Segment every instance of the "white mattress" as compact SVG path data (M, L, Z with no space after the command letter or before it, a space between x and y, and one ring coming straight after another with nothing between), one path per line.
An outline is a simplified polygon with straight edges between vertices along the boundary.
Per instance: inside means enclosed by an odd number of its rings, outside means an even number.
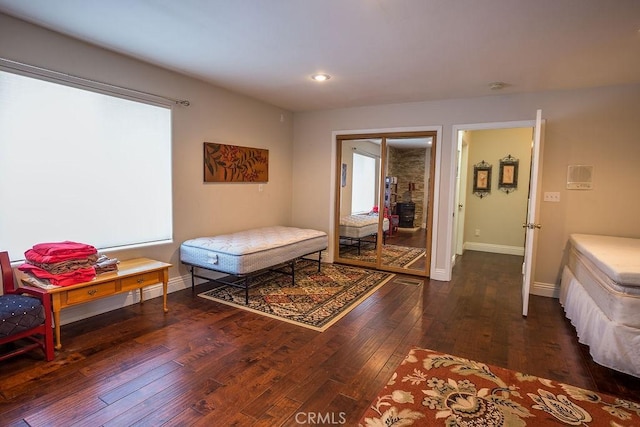
M180 248L180 259L184 263L231 274L247 274L290 261L299 257L326 249L328 244L328 237L326 233L317 230L278 226L258 228L219 236L196 238L183 242Z
M561 281L560 302L563 306L567 316L575 327L580 341L589 346L592 357L598 363L616 370L640 377L640 287L637 283L640 259L640 240L607 236L583 235L570 235L570 244L568 262L564 267Z
M607 318L616 323L640 329L640 287L636 285L626 285L618 283L612 279L585 255L572 246L569 253L568 267L573 275L591 297L595 303Z
M619 284L640 286L640 239L597 235L575 234L570 235L570 241L573 247L585 256L610 278Z
M341 237L360 238L376 234L378 230L378 215L359 215L354 215L346 216L341 218L339 231ZM389 231L389 218L383 218L383 231Z

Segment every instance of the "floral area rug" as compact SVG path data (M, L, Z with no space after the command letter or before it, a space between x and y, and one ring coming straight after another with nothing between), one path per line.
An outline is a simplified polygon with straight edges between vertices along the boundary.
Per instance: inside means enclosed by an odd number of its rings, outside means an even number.
M245 305L245 289L224 285L198 295L198 296L282 320L319 331L325 330L392 278L394 274L384 272L334 264L323 264L319 273L317 262L297 261L294 285L290 276L272 272L267 272L250 280L249 303Z
M402 268L408 268L417 260L425 255L426 250L419 248L391 245L383 245L382 250L382 264L388 266L394 266ZM357 253L357 248L348 248L346 251L342 250L341 256L345 258L354 259L366 262L376 263L376 249L374 244L364 244L359 255Z
M640 404L549 380L425 349L413 348L360 420L360 426L545 426L549 425L592 426L640 426Z

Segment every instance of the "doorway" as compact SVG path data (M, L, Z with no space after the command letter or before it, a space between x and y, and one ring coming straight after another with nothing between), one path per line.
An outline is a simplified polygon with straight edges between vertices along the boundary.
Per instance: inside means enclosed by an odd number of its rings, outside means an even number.
M452 263L466 250L523 256L525 247L525 231L521 224L526 223L531 163L531 146L535 122L508 122L489 124L458 126L456 130L457 148L456 188L454 212L454 227Z

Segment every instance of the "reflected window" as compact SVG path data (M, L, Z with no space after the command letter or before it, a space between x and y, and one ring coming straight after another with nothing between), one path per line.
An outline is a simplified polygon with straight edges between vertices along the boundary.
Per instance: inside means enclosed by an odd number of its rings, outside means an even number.
M353 162L352 183L353 187L352 196L352 210L351 214L369 213L377 203L376 186L377 179L376 172L376 165L377 159L364 155L353 153Z

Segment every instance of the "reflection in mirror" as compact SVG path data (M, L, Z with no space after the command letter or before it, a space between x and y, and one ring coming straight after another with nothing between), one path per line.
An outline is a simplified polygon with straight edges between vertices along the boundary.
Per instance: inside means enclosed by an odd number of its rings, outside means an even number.
M379 239L379 229L378 200L380 199L381 139L356 139L339 141L340 159L339 224L338 238L339 238L338 258L352 261L357 264L376 264L377 243ZM386 219L386 230L390 222Z
M389 218L391 225L387 236L382 247L381 262L382 266L411 270L425 271L427 267L427 230L429 222L429 182L430 178L432 137L425 137L417 138L387 138L385 146L387 151L385 172L384 205L384 215Z
M336 201L334 239L335 262L370 267L388 271L423 276L427 276L430 270L431 223L432 219L434 162L436 148L434 142L438 133L431 131L384 133L337 136Z

